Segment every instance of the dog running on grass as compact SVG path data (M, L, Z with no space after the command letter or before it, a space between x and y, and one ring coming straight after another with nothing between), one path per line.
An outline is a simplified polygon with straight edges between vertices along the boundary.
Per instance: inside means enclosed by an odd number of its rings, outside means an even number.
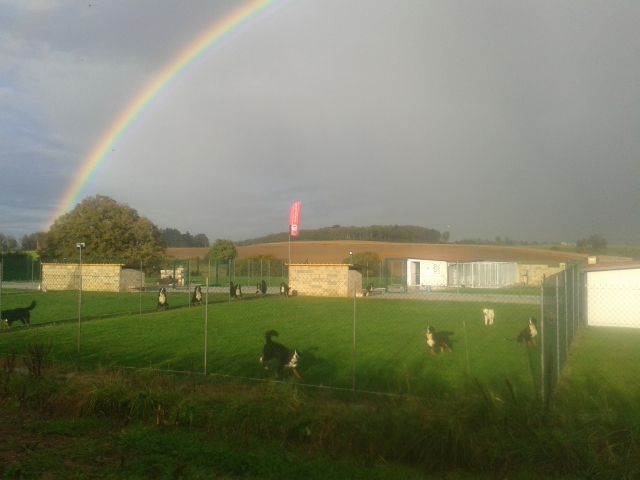
M158 300L157 309L161 310L165 310L169 308L168 299L166 289L165 287L161 287L158 294Z
M297 369L299 358L298 350L291 350L279 343L272 340L272 337L278 336L278 332L274 330L270 330L265 333L265 343L262 355L259 360L266 370L268 370L268 364L273 361L276 363L276 372L278 376L281 376L285 368L291 369L296 378L302 378Z
M528 323L526 327L518 334L517 339L518 343L523 343L527 346L535 346L535 339L538 334L536 320L534 317L529 317Z
M495 317L495 313L493 309L485 308L483 309L484 321L484 325L493 325Z
M449 332L436 332L435 328L431 326L428 326L425 334L427 346L430 348L431 355L435 355L440 352L447 351L452 351L451 344L449 337Z
M10 327L13 323L17 321L21 321L23 325L30 325L30 313L36 306L36 302L34 299L28 307L21 307L12 309L4 310L0 313L0 318L6 325Z
M194 289L194 291L191 299L191 303L194 305L200 305L202 302L202 293L201 286L197 285Z

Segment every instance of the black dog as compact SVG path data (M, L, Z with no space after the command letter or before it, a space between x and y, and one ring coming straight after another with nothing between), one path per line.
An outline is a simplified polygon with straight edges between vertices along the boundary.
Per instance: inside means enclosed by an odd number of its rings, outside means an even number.
M265 333L265 344L263 348L263 353L259 360L259 361L268 371L268 363L272 361L276 361L276 369L278 376L282 375L284 368L289 368L297 378L301 378L297 368L299 360L299 353L295 350L289 350L288 348L281 344L272 340L272 336L278 336L278 332L274 330L270 330Z
M438 353L446 350L452 352L451 342L449 338L450 332L436 332L435 328L431 326L428 326L425 334L427 346L429 347L432 355L436 355Z
M290 292L290 287L285 282L281 282L280 287L280 295L288 297Z
M256 286L256 295L265 295L267 291L267 285L265 280L261 280L263 281L258 282Z
M197 285L194 289L194 291L191 299L191 303L194 305L200 305L202 302L202 295L201 286Z
M523 343L527 346L535 346L535 339L538 334L536 320L534 317L530 317L528 321L528 325L521 331L517 337L517 341L520 343Z
M34 299L28 307L24 307L1 311L0 316L0 320L4 321L10 327L15 321L21 321L23 325L30 325L30 311L36 307L36 302Z
M165 310L169 308L168 299L166 289L165 287L161 287L159 291L157 309L161 310Z

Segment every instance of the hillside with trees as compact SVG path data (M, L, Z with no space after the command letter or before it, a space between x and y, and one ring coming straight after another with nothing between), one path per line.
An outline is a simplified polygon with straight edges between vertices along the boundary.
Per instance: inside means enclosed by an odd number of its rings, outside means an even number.
M166 228L164 229L160 229L161 238L167 247L180 248L192 248L209 247L210 243L208 238L205 234L200 233L193 235L188 231L184 233L180 232L178 229L172 228Z
M326 241L345 240L418 243L436 243L447 242L449 238L449 232L442 232L424 227L409 225L375 225L364 227L333 225L335 226L316 229L301 230L297 240L318 241ZM288 240L288 232L282 232L235 243L241 246L265 243L282 242Z

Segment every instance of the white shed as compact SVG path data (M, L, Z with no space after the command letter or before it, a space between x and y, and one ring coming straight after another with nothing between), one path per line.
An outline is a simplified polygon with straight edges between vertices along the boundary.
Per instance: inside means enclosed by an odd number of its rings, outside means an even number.
M447 286L447 262L434 260L407 259L407 287L430 287Z
M598 264L589 266L585 269L586 277L586 293L587 321L588 325L599 326L629 327L640 328L640 263L635 262L620 264Z

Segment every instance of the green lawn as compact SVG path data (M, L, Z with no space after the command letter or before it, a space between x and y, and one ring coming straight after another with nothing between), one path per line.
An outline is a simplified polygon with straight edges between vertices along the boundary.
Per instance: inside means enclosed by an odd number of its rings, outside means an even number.
M352 389L355 362L355 384L357 389L431 396L447 396L453 394L471 375L490 385L503 384L506 378L521 390L533 393L539 373L535 370L537 363L529 358L535 354L514 341L529 315L536 315L537 306L508 304L497 307L497 322L490 328L482 324L482 304L466 303L441 303L405 300L359 299L354 303L352 299L284 298L276 295L231 302L221 295L210 299L208 310L207 372L246 377L269 378L270 373L260 368L258 364L266 330L275 329L280 333L279 341L292 348L298 349L302 356L300 369L303 383ZM117 303L115 310L134 312L140 307L137 294L94 294L83 302L79 355L77 351L78 324L73 295L58 293L37 294L38 306L34 312L34 324L54 318L68 318L69 322L36 328L13 327L10 331L0 333L0 353L12 351L23 352L32 341L51 342L55 361L78 362L81 367L123 366L204 371L205 306L186 308L187 299L185 293L181 308L173 308L180 303L174 294L170 300L172 308L164 312L103 317L109 314L109 304ZM442 331L451 332L453 351L434 356L427 353L424 332L429 324ZM144 297L144 308L155 310L154 299ZM354 351L354 311L356 339ZM32 297L23 294L25 302Z

